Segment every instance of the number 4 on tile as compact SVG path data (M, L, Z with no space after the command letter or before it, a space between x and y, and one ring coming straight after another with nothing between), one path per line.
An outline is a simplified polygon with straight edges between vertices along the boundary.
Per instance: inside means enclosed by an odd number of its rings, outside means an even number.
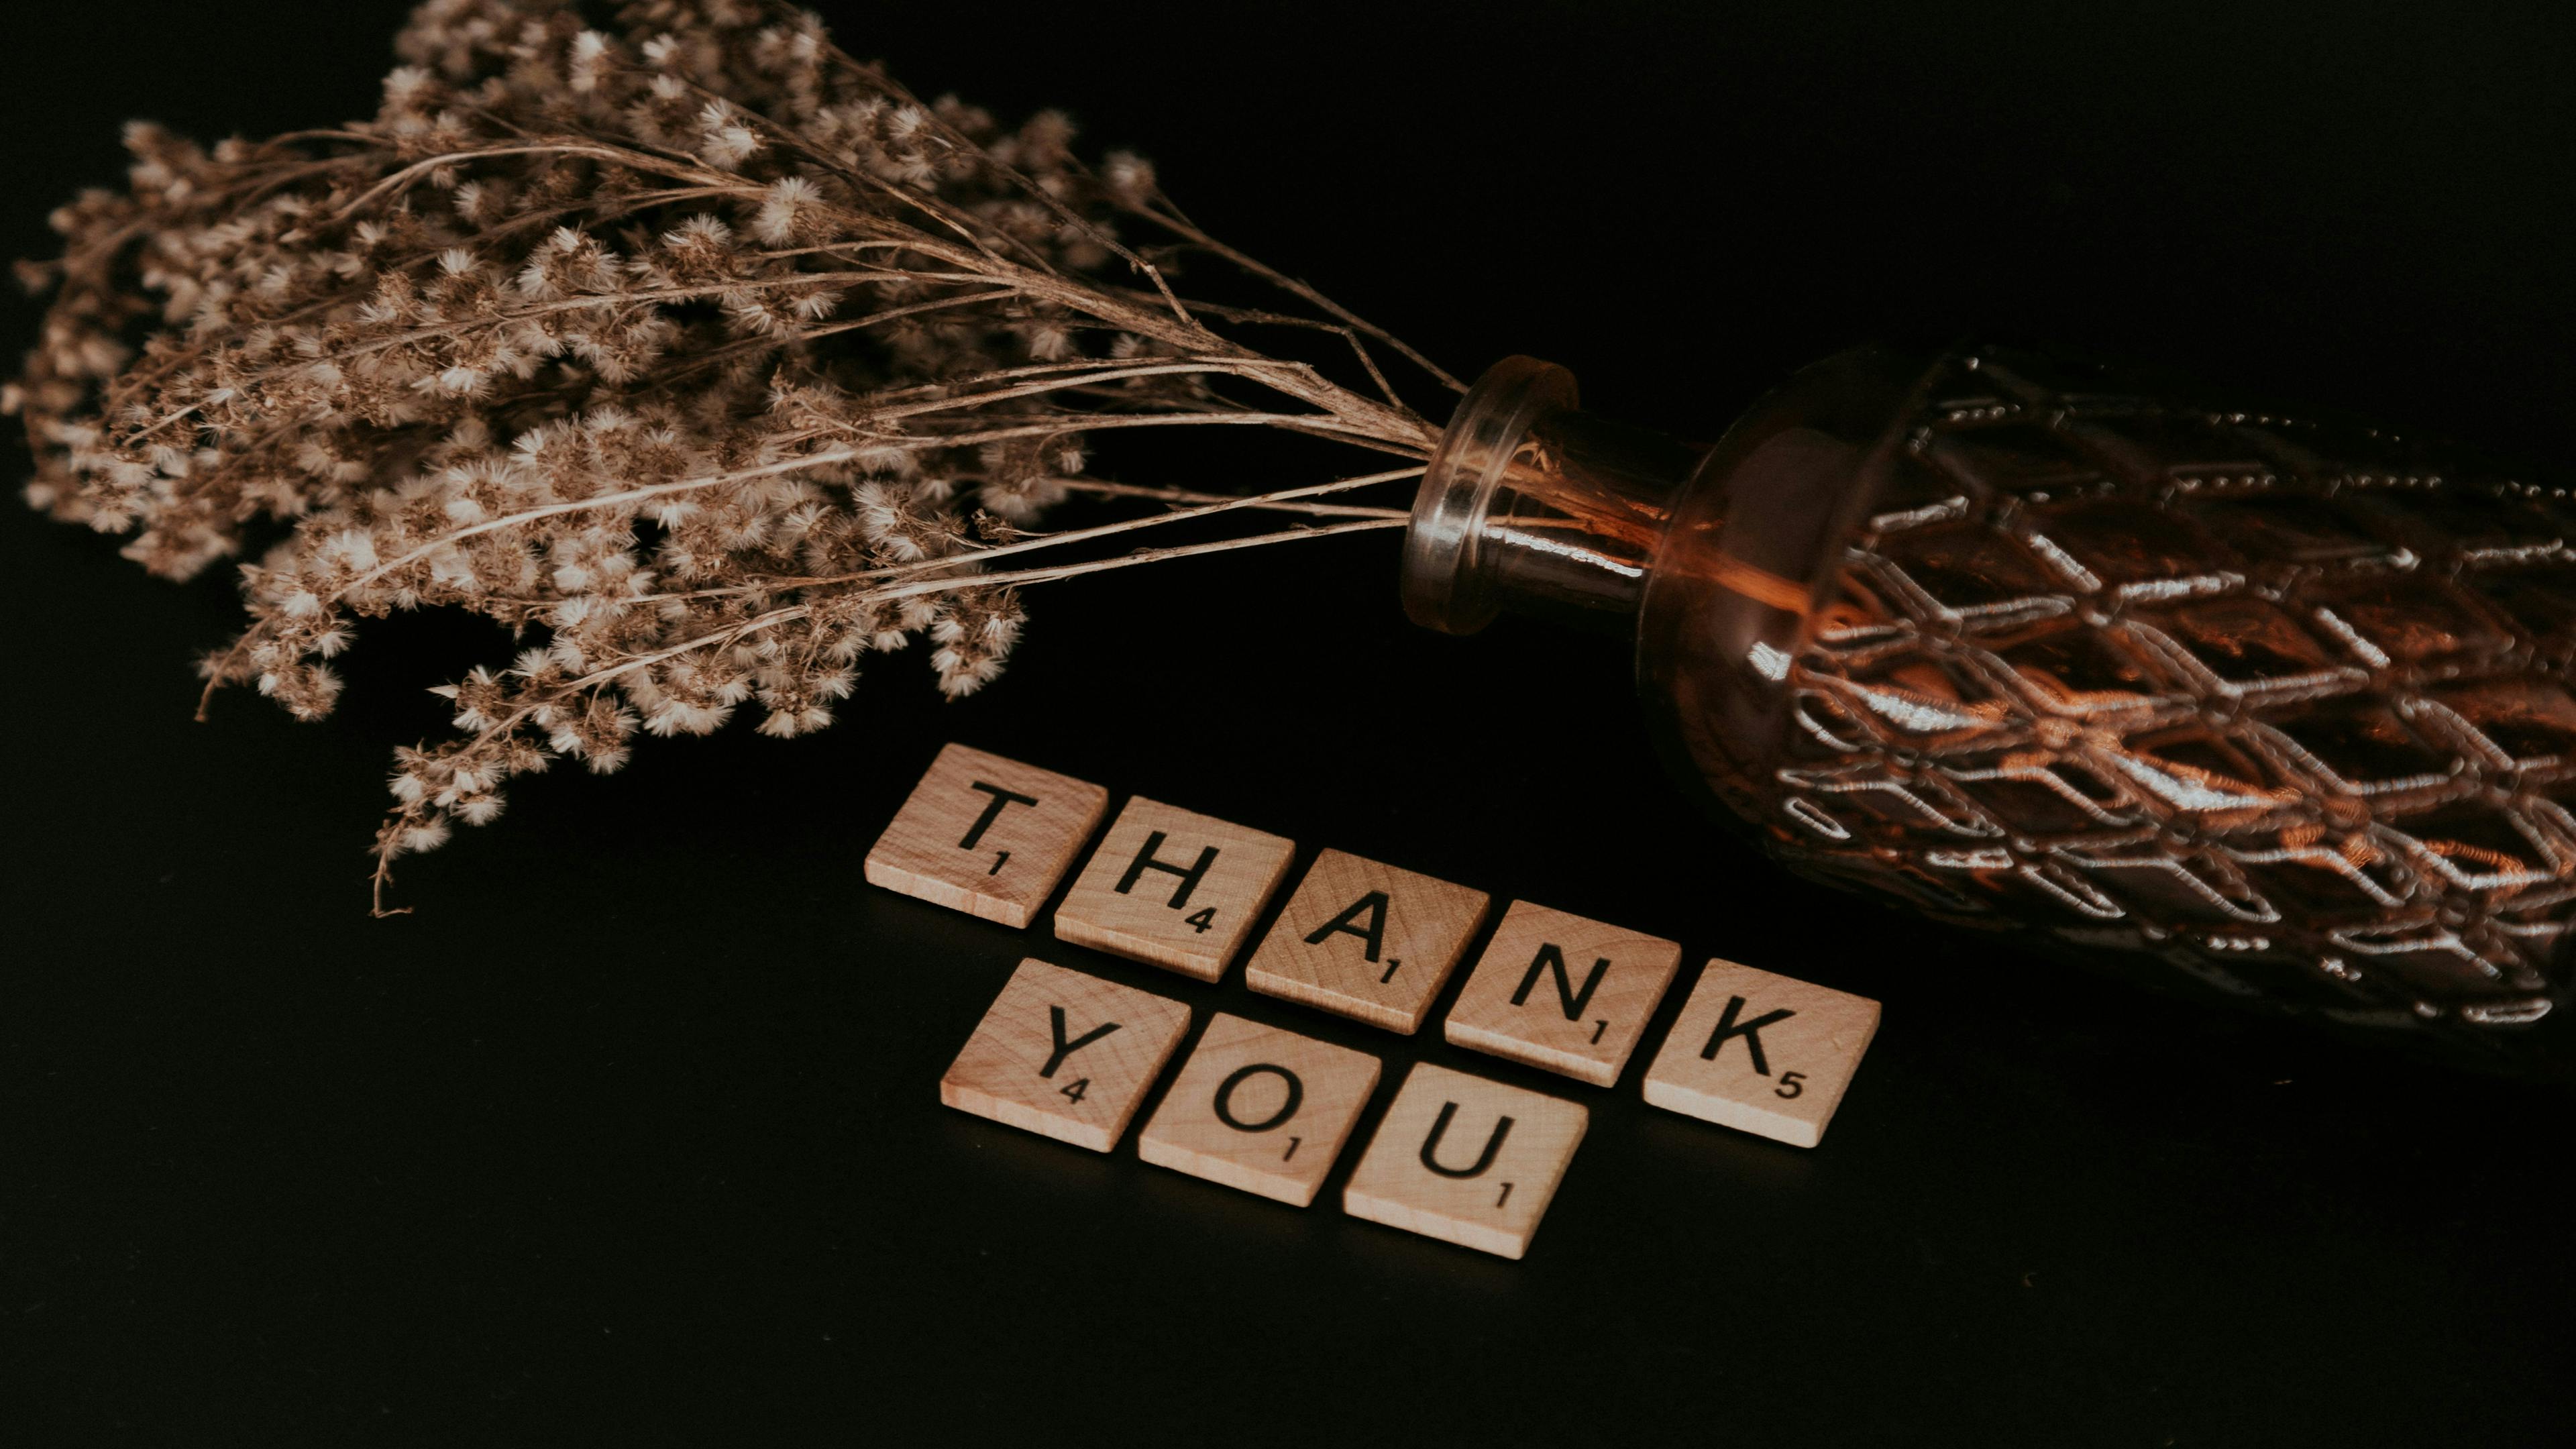
M1218 980L1289 863L1295 849L1291 841L1138 797L1124 806L1055 913L1054 929L1059 939L1172 969L1205 981Z
M1109 1151L1188 1027L1189 1010L1181 1003L1034 960L1023 961L940 1082L941 1100L950 1106L1096 1151Z

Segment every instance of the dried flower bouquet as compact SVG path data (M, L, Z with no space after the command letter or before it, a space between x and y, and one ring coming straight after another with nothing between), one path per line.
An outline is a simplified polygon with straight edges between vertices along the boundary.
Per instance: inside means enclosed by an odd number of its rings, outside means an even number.
M927 637L940 687L962 695L993 679L1022 627L1019 586L1178 555L1400 524L1395 510L1313 500L1415 475L1438 430L1401 401L1370 350L1374 343L1455 389L1447 374L1323 297L1199 232L1131 155L1084 165L1063 116L1043 113L1014 131L951 99L927 105L833 46L814 17L735 0L637 0L604 32L554 0L428 0L411 17L373 120L205 149L137 124L129 192L86 194L56 214L66 253L23 274L54 293L39 343L0 406L24 416L39 462L26 496L55 517L130 536L125 555L172 579L268 544L242 573L250 626L203 663L208 690L248 681L304 720L328 713L357 618L432 605L470 610L519 630L527 648L446 685L458 738L396 753L393 808L375 839L377 909L394 859L498 814L506 781L565 755L605 773L626 762L634 734L705 734L755 704L762 733L791 737L829 724L863 657ZM1354 444L1402 466L1244 498L1108 482L1084 473L1087 442L1115 429L1250 426ZM1335 520L1122 554L1081 544L1256 506ZM1076 491L1154 500L1162 511L1057 533L1024 531L1049 506ZM1275 289L1277 308L1181 295L1169 280L1177 261ZM1355 385L1242 339L1327 332Z

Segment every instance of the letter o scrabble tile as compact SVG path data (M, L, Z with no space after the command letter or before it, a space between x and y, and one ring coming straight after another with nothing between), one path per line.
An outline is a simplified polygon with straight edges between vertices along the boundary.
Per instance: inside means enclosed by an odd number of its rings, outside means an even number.
M1447 1041L1603 1086L1613 1086L1678 968L1680 944L1517 900L1510 905L1445 1021Z
M1318 856L1247 965L1245 979L1251 989L1407 1034L1416 1032L1482 918L1490 898L1482 892L1329 848Z
M1378 1080L1381 1065L1374 1056L1221 1013L1209 1025L1137 1140L1140 1159L1301 1207L1312 1203Z
M1054 915L1054 932L1059 939L1178 971L1203 981L1217 981L1287 869L1295 849L1289 840L1139 797L1129 799Z
M941 1101L949 1106L1096 1151L1110 1151L1188 1027L1190 1012L1182 1003L1029 958L1020 964L940 1083Z
M1101 787L953 743L944 748L866 857L864 872L868 882L1016 928L1024 928L1070 866L1106 808L1107 792Z
M1426 1064L1413 1066L1344 1191L1344 1211L1358 1217L1513 1259L1521 1259L1586 1129L1589 1113L1578 1104Z
M1725 961L1712 959L1704 969L1687 1004L1645 1075L1642 1097L1653 1105L1804 1148L1818 1144L1876 1030L1880 1013L1878 1002Z

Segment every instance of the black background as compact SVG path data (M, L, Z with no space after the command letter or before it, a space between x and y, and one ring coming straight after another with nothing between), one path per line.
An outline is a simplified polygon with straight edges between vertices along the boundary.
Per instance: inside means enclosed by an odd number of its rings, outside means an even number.
M918 658L883 659L825 735L651 743L613 780L564 771L518 786L508 816L401 871L402 918L367 918L363 859L390 748L444 727L423 686L506 654L497 634L429 618L369 630L339 715L308 727L241 693L195 726L189 659L236 627L230 581L152 582L99 539L6 509L8 960L0 984L0 1432L14 1442L506 1444L1144 1438L2027 1442L2129 1444L2567 1442L2571 1248L2555 1172L2568 1144L2566 1096L2474 1080L2102 985L1794 882L1694 821L1648 759L1616 642L1507 623L1465 641L1411 630L1394 605L1392 534L1140 570L1039 592L1021 655L986 695L942 707ZM2451 7L1575 5L829 6L845 45L1008 114L1065 105L1097 146L1139 146L1203 224L1323 286L1466 373L1515 350L1574 366L1597 409L1705 436L1792 366L1870 336L1983 333L2139 355L2548 458L2576 386L2570 35L2537 19ZM1599 918L1883 999L1886 1022L1824 1147L1803 1153L1644 1108L1629 1079L1606 1093L981 923L863 886L859 858L946 739ZM1527 1261L1507 1263L1344 1218L1328 1197L1305 1213L942 1110L933 1085L1016 960L1026 953L1381 1053L1440 1062L1585 1100L1594 1123ZM44 209L119 172L118 121L256 134L370 113L399 6L343 0L161 7L92 0L12 7L0 99L0 252L45 253ZM0 325L20 349L37 314L13 300Z

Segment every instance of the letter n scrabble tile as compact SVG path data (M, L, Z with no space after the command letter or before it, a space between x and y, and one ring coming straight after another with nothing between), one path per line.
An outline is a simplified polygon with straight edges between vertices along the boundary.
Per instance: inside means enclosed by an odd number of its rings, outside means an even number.
M1189 1026L1189 1009L1182 1003L1031 959L1022 962L939 1084L942 1103L1094 1151L1109 1152Z
M1643 1096L1652 1105L1802 1147L1818 1144L1875 1032L1881 1007L1874 1001L1721 960L1710 961L1644 1079Z
M1402 1033L1415 1033L1483 916L1490 899L1485 893L1335 850L1326 850L1317 858L1247 966L1245 983L1257 992L1292 1000Z
M1588 1125L1588 1112L1578 1104L1425 1064L1413 1066L1344 1191L1345 1211L1358 1217L1513 1259L1521 1259Z
M1604 1086L1613 1086L1678 968L1680 944L1517 900L1510 905L1445 1022L1444 1034L1450 1042Z
M1100 787L953 743L944 748L865 859L864 876L871 883L1016 928L1024 928L1073 861L1105 810L1108 793Z
M1213 1018L1137 1141L1140 1159L1301 1207L1311 1204L1378 1080L1381 1063L1373 1056L1226 1014Z
M1292 841L1138 797L1126 804L1055 914L1054 932L1062 940L1172 969L1204 981L1217 981L1287 868L1295 850Z

